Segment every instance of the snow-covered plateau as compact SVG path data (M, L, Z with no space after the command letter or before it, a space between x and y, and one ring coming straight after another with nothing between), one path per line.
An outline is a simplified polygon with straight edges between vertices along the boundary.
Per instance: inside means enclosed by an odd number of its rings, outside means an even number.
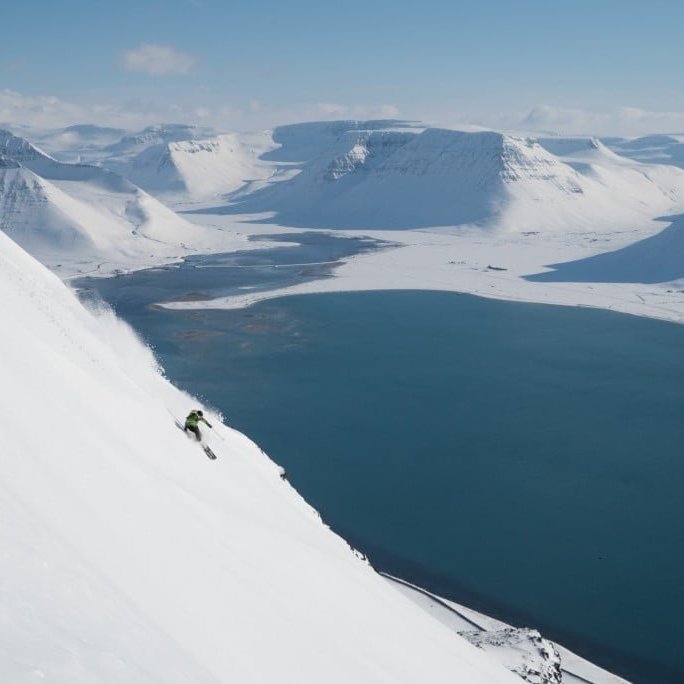
M233 308L283 294L370 289L426 289L468 292L497 298L606 308L676 321L684 320L684 170L679 168L681 135L636 140L521 136L493 131L436 129L404 121L304 123L253 135L221 133L185 126L159 126L137 133L87 126L51 131L0 134L0 294L7 323L0 338L2 377L1 520L3 563L0 573L0 680L10 682L468 682L622 682L529 630L517 630L378 574L323 524L255 444L211 415L207 439L219 458L213 462L173 424L199 402L170 385L136 335L108 311L87 311L59 278L92 273L102 275L174 262L192 254L250 249L249 236L315 229L381 238L394 246L349 258L336 269L334 277L239 297L165 304L177 308Z

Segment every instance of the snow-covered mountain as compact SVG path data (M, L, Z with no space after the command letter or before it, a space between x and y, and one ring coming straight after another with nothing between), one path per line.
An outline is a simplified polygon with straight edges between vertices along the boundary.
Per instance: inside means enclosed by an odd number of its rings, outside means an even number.
M138 263L175 258L215 242L215 236L205 229L191 224L120 175L94 165L62 163L56 160L25 140L6 131L0 131L0 227L16 241L51 267L61 264L65 272L79 270L82 263L86 269L95 262L109 262L109 268L133 266Z
M236 190L251 181L266 178L273 173L272 165L259 160L261 156L274 147L269 133L250 135L225 134L210 138L164 142L148 146L134 156L104 156L101 160L102 164L122 174L150 193L172 200L199 200L219 196Z
M269 131L255 134L218 134L211 129L183 124L159 124L134 133L127 133L118 129L105 129L93 126L76 126L48 132L37 132L34 138L41 148L48 150L54 158L69 162L88 162L116 172L147 191L173 203L202 200L217 197L233 191L252 181L268 178L274 172L273 165L260 159L276 146Z
M666 138L672 156L680 143L675 136L662 136L629 143L642 152L632 155L626 141L611 140L611 148L597 139L576 137L535 139L488 131L427 128L406 121L336 121L288 125L257 134L215 134L204 129L185 125L155 125L138 133L125 135L112 144L84 147L77 154L126 178L153 195L174 206L201 203L211 211L232 214L270 213L278 224L315 228L398 229L472 225L510 232L608 230L684 210L684 173L647 152ZM66 131L49 139L51 145L75 133ZM92 132L91 139L105 139L101 132Z
M394 127L364 129L359 125L346 129L327 129L328 139L319 152L300 164L301 172L285 181L276 175L274 182L234 194L232 205L223 210L229 213L276 212L276 221L293 226L373 229L476 225L512 231L591 230L637 222L684 207L684 173L672 167L645 165L614 154L598 141L553 139L540 141L497 133ZM283 148L269 158L295 160L303 131L299 125L296 136L288 135L287 127L275 131L273 140L284 139ZM312 136L321 141L319 125L312 129Z
M604 138L603 142L618 154L644 163L672 165L684 168L684 134L659 134L630 139L620 138Z
M60 129L41 132L37 137L36 143L43 149L52 154L57 153L60 161L78 162L87 160L92 156L98 154L101 149L117 143L128 133L123 129L84 124L79 124Z
M514 684L520 679L390 586L333 534L279 475L279 469L247 438L221 424L218 416L210 416L215 431L207 436L219 460L211 461L172 422L198 403L169 385L158 372L151 354L112 315L89 315L64 284L0 232L0 304L8 324L0 337L3 391L0 395L0 540L3 556L0 586L0 679L4 682L114 683L339 682Z
M215 135L215 131L209 128L185 124L160 124L147 127L141 131L127 134L117 141L103 148L104 153L110 156L123 157L127 155L132 157L151 146L173 142L201 139Z
M182 124L160 124L147 127L139 131L128 131L118 128L105 127L88 124L80 124L58 129L25 129L21 127L6 127L16 135L26 138L58 160L66 162L98 162L105 157L121 157L134 156L150 146L177 141L191 140L209 137L216 134L211 128Z
M197 129L171 129L178 136L161 138L150 133L158 128L153 127L145 134L124 138L120 144L103 148L97 158L98 163L125 176L149 192L170 202L205 201L236 193L243 194L255 192L269 183L287 180L302 168L303 164L317 158L351 130L381 130L389 126L395 129L411 125L393 121L338 121L334 122L317 122L279 127L274 130L255 133L226 134L201 137ZM126 140L140 140L145 143L132 147L125 144Z

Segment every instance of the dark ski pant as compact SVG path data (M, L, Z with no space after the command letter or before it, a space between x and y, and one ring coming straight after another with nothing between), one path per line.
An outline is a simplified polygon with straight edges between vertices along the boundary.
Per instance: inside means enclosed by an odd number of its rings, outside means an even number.
M201 434L198 426L194 425L188 425L186 424L184 429L186 432L189 431L195 434L197 441L201 441Z

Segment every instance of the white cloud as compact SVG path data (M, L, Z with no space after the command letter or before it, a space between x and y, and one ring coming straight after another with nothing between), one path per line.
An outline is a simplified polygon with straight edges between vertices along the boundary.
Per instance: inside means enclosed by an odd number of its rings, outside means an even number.
M332 103L318 103L315 107L319 115L331 118L368 120L369 119L394 119L399 118L399 109L394 105L389 104L373 105L348 105Z
M141 73L155 76L184 74L188 73L197 62L197 57L181 51L171 46L148 43L141 45L137 48L122 52L123 64L127 71L135 73Z
M71 102L52 95L27 95L8 89L0 90L0 124L41 128L54 128L86 123L130 129L137 129L151 124L168 122L198 124L214 127L218 130L255 130L267 128L280 124L338 118L370 119L375 118L398 118L399 112L394 105L350 105L327 103L303 103L280 107L260 100L252 100L239 105L227 100L217 99L215 95L180 94L184 99L171 101L150 97L116 97L111 94L107 96L108 102L97 101Z
M684 132L684 112L651 111L629 106L604 112L541 105L525 116L520 113L491 113L479 116L453 113L435 116L433 112L401 111L393 104L349 104L329 102L294 103L286 106L279 106L264 100L248 100L241 103L221 98L213 91L185 91L174 93L174 100L160 96L132 97L110 92L103 93L99 101L67 101L53 95L27 95L8 89L0 90L0 123L41 128L56 128L74 124L87 123L131 129L137 129L151 124L169 122L196 124L213 127L219 130L259 130L282 124L306 121L341 119L390 119L407 117L446 127L467 128L466 124L477 124L491 129L542 133L635 136L651 134Z
M187 108L174 103L160 103L153 100L145 101L135 98L113 104L93 102L84 104L66 101L51 95L27 95L8 89L0 90L0 123L39 128L54 128L83 123L89 123L126 128L135 128L153 123L173 121L195 121L206 116L206 110L198 111L195 105Z
M624 136L628 137L659 133L671 133L684 131L684 112L667 112L651 111L633 107L624 107L606 112L556 107L542 104L534 109L522 120L521 125L531 130L545 131L561 134L580 134Z
M52 126L54 121L60 125L70 123L83 114L82 108L76 105L64 102L55 96L27 96L8 89L2 89L0 93L0 121L10 123L22 124L32 126Z

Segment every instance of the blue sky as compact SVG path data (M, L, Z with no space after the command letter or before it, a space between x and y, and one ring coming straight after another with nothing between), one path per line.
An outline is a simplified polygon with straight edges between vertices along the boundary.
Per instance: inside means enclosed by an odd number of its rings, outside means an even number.
M78 116L123 125L155 119L199 120L229 128L269 125L284 120L392 115L436 121L469 121L493 125L513 125L535 109L535 124L546 118L572 126L650 125L654 128L675 125L684 109L684 92L680 43L684 28L684 3L603 0L563 2L532 0L481 0L477 2L348 0L342 2L298 0L221 2L214 0L64 0L60 2L37 0L2 7L5 30L0 55L0 121L21 116L24 106L28 123L64 122Z

